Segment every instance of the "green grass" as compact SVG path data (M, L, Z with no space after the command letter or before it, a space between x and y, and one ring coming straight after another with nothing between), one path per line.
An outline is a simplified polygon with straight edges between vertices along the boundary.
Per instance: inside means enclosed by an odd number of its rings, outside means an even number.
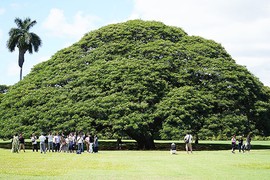
M270 179L270 150L255 150L248 153L238 153L233 154L229 151L198 151L191 154L187 154L183 151L179 151L177 155L172 155L167 151L101 151L97 154L91 154L85 153L80 155L65 153L49 153L45 154L35 153L29 150L24 153L12 154L10 150L0 149L0 157L1 161L0 168L0 179L91 179L157 179L228 179Z

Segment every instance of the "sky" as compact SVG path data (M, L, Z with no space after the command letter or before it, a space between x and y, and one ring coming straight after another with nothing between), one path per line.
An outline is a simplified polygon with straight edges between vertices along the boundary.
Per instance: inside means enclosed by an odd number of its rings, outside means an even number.
M167 25L172 26L180 27L189 35L200 36L204 38L213 40L221 44L237 63L244 66L266 86L270 86L270 0L159 0L53 0L40 1L34 0L0 0L0 85L12 85L19 82L18 49L11 53L6 47L6 43L9 37L8 33L11 28L16 27L14 20L17 17L23 19L28 17L38 22L30 31L39 35L42 40L42 45L37 53L30 54L26 53L23 68L23 76L27 75L35 65L47 60L58 51L73 44L78 41L88 32L92 31L109 24L123 22L133 19L151 20L160 21Z

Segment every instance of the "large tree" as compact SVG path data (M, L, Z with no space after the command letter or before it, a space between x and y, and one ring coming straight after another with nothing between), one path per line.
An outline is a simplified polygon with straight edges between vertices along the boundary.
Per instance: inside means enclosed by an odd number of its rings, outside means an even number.
M10 88L3 98L0 107L0 136L5 137L16 131L22 131L26 133L54 131L90 131L104 138L110 138L118 135L122 135L136 140L140 149L151 149L155 147L153 139L182 139L185 131L191 131L200 138L212 138L218 137L224 139L234 134L253 132L260 135L270 135L270 127L269 90L243 66L237 65L221 45L213 41L195 36L189 36L180 28L167 26L162 23L151 21L134 20L123 23L109 25L88 33L78 42L67 48L60 50L49 60L35 66L31 72L21 81Z
M12 52L14 51L16 47L17 47L19 51L18 64L20 68L20 80L22 80L22 70L25 59L24 56L27 51L32 55L33 51L38 52L40 45L41 47L42 42L40 38L36 33L30 32L30 28L31 28L37 23L34 19L33 22L30 18L26 18L23 20L19 18L15 18L15 22L17 26L17 28L11 28L9 32L9 38L7 42L7 48Z

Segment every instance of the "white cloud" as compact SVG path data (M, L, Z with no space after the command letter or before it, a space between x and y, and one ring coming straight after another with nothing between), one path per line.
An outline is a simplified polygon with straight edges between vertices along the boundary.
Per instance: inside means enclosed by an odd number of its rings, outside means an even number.
M255 1L253 0L199 0L187 0L134 0L134 10L130 17L130 19L138 18L146 20L155 20L164 22L166 24L180 27L189 34L201 36L208 39L212 39L223 45L228 52L235 59L238 64L244 65L264 83L265 85L270 86L270 78L269 74L270 64L270 1L266 0Z
M53 8L55 9L51 9L49 14L44 23L43 22L43 27L48 30L51 35L59 37L78 38L82 37L84 34L88 32L95 27L94 23L99 20L99 18L95 16L93 16L87 15L80 11L77 12L72 18L68 18L64 15L64 11L59 9Z

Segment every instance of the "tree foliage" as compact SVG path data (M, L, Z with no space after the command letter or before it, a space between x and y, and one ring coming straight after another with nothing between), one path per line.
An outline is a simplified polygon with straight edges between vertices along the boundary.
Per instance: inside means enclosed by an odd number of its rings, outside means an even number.
M270 113L269 102L270 97L269 88L265 86L244 67L237 64L219 43L199 37L187 35L182 29L165 25L159 22L151 21L134 20L123 23L109 25L88 33L78 42L69 47L59 51L47 61L36 65L24 79L12 87L2 100L0 107L0 136L6 137L17 131L30 132L46 132L50 130L61 131L89 131L99 134L104 137L109 138L119 135L127 136L137 141L139 148L154 148L153 139L179 139L187 131L191 131L199 137L204 139L216 137L223 138L236 134L252 132L262 135L269 135L270 131L269 117Z

